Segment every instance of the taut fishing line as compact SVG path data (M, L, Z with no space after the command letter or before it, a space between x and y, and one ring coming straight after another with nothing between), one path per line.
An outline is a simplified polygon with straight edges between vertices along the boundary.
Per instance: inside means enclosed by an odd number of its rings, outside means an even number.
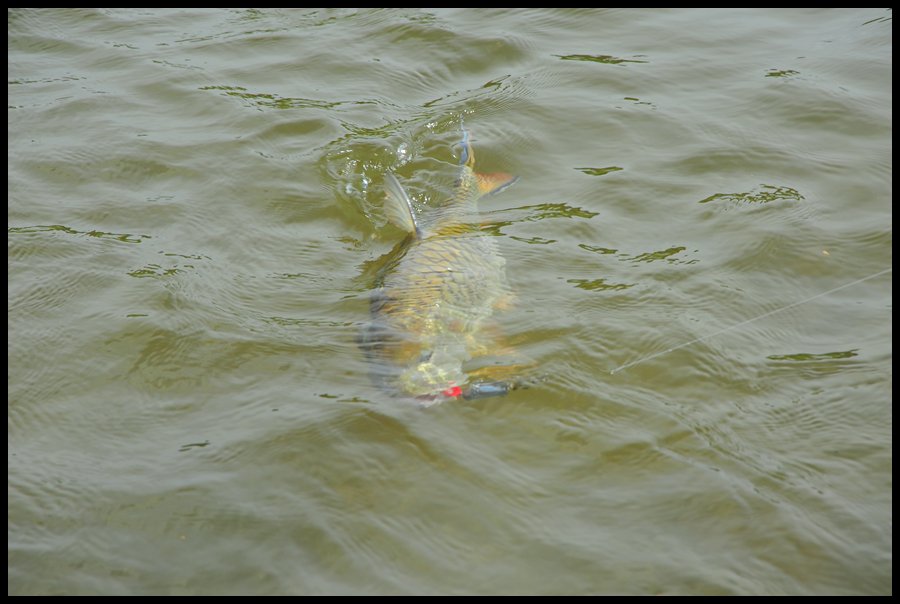
M675 351L709 339L772 315L802 305L818 298L826 296L836 292L883 275L892 272L892 266L880 271L801 300L775 309L724 328L707 335L689 341L684 343L621 365L611 370L609 374L614 374L620 371L668 354Z

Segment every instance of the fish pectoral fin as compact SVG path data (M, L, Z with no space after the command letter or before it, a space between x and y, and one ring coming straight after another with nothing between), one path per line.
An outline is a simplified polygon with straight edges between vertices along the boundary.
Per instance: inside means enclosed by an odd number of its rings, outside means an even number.
M465 373L472 380L488 380L493 381L510 380L527 373L535 367L536 363L525 360L519 363L511 364L484 366Z
M517 181L520 177L507 173L501 173L495 173L485 174L477 173L476 178L479 192L481 195L494 194L506 189Z
M384 182L386 195L384 209L389 221L406 232L421 237L421 230L417 222L413 205L408 194L392 172L386 172Z

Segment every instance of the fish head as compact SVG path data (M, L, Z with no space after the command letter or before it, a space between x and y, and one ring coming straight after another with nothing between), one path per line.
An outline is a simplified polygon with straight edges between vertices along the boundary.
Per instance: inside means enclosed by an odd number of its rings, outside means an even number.
M467 377L463 369L463 365L466 359L466 353L463 346L446 346L423 353L416 362L409 364L402 368L396 382L397 388L402 392L407 395L424 400L429 400L454 395L461 385L465 384Z

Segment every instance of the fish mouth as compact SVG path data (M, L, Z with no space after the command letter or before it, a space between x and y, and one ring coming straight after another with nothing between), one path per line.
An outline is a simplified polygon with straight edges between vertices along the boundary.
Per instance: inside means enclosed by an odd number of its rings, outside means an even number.
M416 396L416 399L422 407L429 407L450 400L472 400L506 395L515 388L515 384L508 382L476 382L463 387L459 386L452 386L436 394Z
M516 389L522 388L524 384L512 370L528 366L518 358L505 355L487 355L475 358L466 358L461 342L445 342L437 346L431 346L419 351L416 359L411 363L399 366L382 362L378 364L380 381L383 388L397 396L411 399L426 407L453 400L471 400L503 396Z
M428 407L452 400L459 399L463 394L463 389L459 386L452 386L436 393L416 396L415 398L420 407Z

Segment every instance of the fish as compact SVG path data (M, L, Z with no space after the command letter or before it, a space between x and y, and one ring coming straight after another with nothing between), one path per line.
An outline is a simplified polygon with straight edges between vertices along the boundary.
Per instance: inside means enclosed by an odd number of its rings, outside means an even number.
M484 230L478 210L478 200L486 195L499 193L514 184L519 178L507 173L481 174L474 171L475 157L467 130L463 129L459 171L452 197L435 208L418 213L409 194L391 170L384 175L385 210L388 220L407 234L385 258L370 299L371 318L359 341L373 367L373 375L382 389L429 405L456 398L471 399L504 395L522 385L517 376L533 364L503 342L493 318L494 314L511 306L513 297L506 279L505 260L499 252L496 238Z

